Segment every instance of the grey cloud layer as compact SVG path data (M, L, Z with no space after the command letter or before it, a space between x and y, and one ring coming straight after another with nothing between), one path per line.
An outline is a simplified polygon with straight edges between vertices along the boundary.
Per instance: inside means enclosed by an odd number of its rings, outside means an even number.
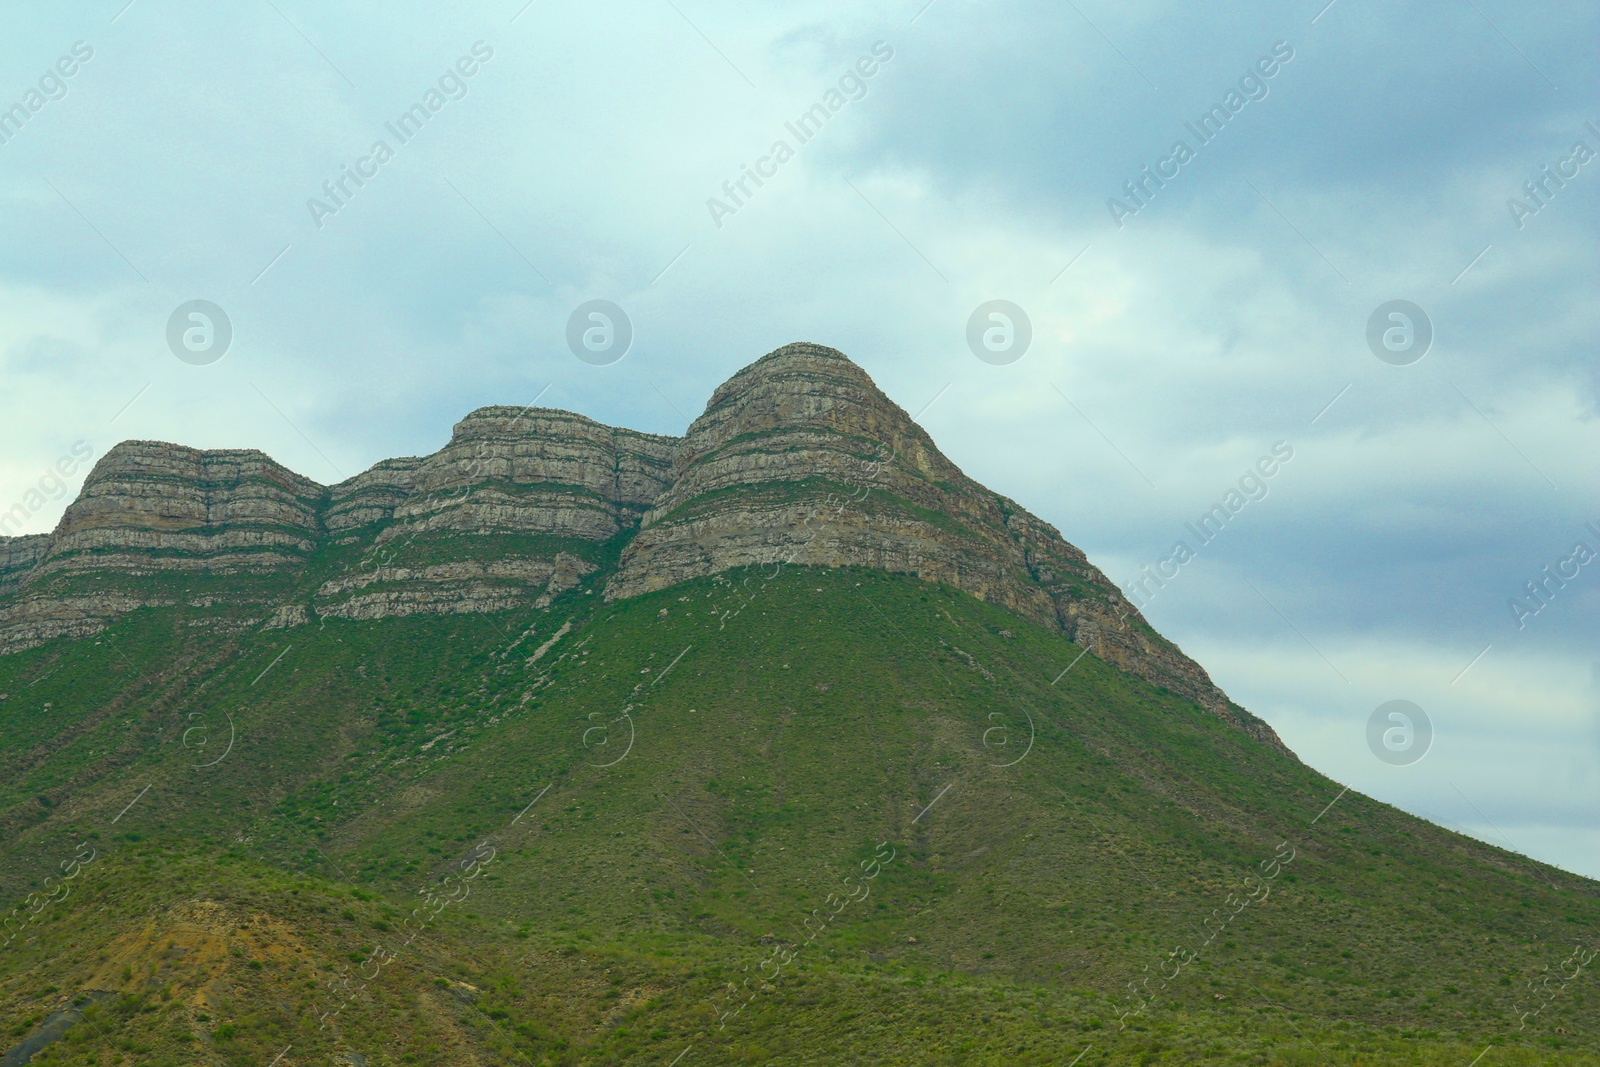
M1149 605L1153 621L1182 645L1215 657L1217 679L1254 710L1295 730L1310 763L1476 826L1446 780L1496 782L1476 804L1554 828L1591 809L1599 783L1566 775L1574 747L1600 757L1600 727L1569 728L1572 707L1591 707L1599 573L1586 564L1519 631L1506 600L1570 554L1597 497L1593 176L1572 150L1596 115L1595 12L1578 4L1487 11L1505 38L1469 5L1291 7L1087 4L1040 3L994 5L868 10L834 3L694 12L646 2L611 10L394 5L380 19L336 9L135 5L125 13L17 10L0 45L10 102L35 89L46 102L0 150L7 241L0 244L0 503L22 502L78 439L100 453L123 436L262 448L317 479L439 446L460 413L480 404L543 401L648 431L680 432L710 388L753 356L800 337L848 350L911 412L939 397L921 420L968 473L1041 511L1121 582L1172 555L1172 541L1281 439L1295 458ZM1412 777L1372 762L1361 733L1374 706L1413 698L1435 719L1437 746ZM221 304L237 329L228 357L203 369L178 365L160 334L173 307L198 296ZM1421 304L1437 328L1429 356L1409 368L1381 365L1363 341L1370 312L1396 297ZM607 368L577 362L563 340L568 315L589 298L619 302L636 328L628 358ZM1015 301L1033 320L1033 347L1012 366L979 364L963 340L972 309L994 298ZM1117 229L1105 201L1170 156L1172 140L1218 103L1227 124ZM1496 777L1497 707L1524 728L1525 766ZM80 39L95 51L55 101L37 82ZM840 80L878 40L894 48L859 100ZM1510 198L1571 158L1535 213L1513 220ZM784 126L821 103L829 119L802 148ZM430 116L403 147L383 129L415 104ZM1538 846L1568 866L1592 862L1553 833ZM471 78L454 65L480 39L495 53ZM1294 52L1269 80L1256 64L1281 40ZM781 166L760 163L777 136L797 149ZM1284 618L1353 680L1335 678ZM27 521L47 527L61 502L46 499ZM709 225L708 194L738 210ZM311 223L308 195L338 210ZM468 101L438 79L455 69ZM394 152L377 170L374 137Z

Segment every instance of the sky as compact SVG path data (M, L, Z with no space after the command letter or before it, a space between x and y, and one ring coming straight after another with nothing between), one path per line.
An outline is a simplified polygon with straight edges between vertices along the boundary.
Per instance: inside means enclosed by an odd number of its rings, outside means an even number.
M846 351L972 476L1050 521L1121 586L1159 570L1140 598L1147 616L1313 766L1351 788L1518 853L1600 876L1600 554L1600 448L1595 359L1600 107L1596 9L1576 2L1242 3L710 2L379 4L263 0L235 5L117 1L8 9L0 63L0 511L31 499L58 460L134 438L262 449L299 473L332 484L386 457L433 452L473 407L534 402L651 432L680 434L729 374L787 341L810 340ZM632 339L622 358L579 358L567 338L575 310L598 299L622 308ZM80 464L21 532L50 531L89 467ZM1189 528L1216 504L1228 520L1204 541Z

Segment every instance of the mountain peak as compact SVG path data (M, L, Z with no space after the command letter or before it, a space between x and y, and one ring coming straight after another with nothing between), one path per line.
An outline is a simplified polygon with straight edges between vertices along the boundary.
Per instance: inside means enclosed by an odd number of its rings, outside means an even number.
M707 421L726 422L729 407L738 408L744 418L759 417L763 409L768 416L779 414L770 404L763 406L762 399L782 396L790 404L783 414L787 417L804 417L805 413L797 403L801 397L827 398L893 405L864 370L837 350L812 343L794 342L779 348L738 370L714 391L703 414L688 430L690 439L705 430ZM828 410L832 405L825 402L814 406L814 411Z
M734 374L734 378L761 368L797 359L810 358L826 360L859 368L846 354L835 348L808 341L793 341L777 348L749 364Z
M46 539L0 539L0 652L28 647L61 634L86 634L124 612L161 601L130 580L163 572L179 576L167 594L194 595L203 574L241 605L249 598L276 625L323 616L358 618L539 608L591 576L609 600L630 598L699 577L751 566L867 567L947 585L1049 627L1122 669L1175 692L1281 749L1270 728L1229 701L1200 667L1150 628L1117 588L1053 527L965 476L862 368L834 348L798 341L765 355L725 380L681 439L641 433L557 409L501 405L478 408L456 423L449 443L430 456L387 460L333 487L318 486L252 449L204 450L148 441L123 442L100 461L56 531ZM362 559L331 579L313 561L357 545ZM76 574L95 583L96 597L74 600L62 581ZM291 583L278 592L225 577L243 572ZM313 572L325 575L313 584L294 584Z

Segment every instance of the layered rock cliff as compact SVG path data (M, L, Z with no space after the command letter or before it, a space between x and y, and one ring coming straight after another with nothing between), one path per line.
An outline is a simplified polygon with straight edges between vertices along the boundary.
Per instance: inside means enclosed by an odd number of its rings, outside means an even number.
M89 570L140 573L157 570L188 570L221 573L280 570L298 565L315 550L321 533L319 513L325 489L254 450L205 451L157 442L132 441L119 444L96 464L50 539L50 544L30 578L63 571Z
M51 539L49 535L27 535L18 537L0 537L0 596L5 594L20 583L24 576L32 570L48 549Z
M671 484L656 501L607 586L607 598L629 597L704 575L750 565L867 566L946 584L1055 628L1119 667L1185 696L1238 726L1267 737L1271 728L1230 702L1200 666L1155 632L1112 582L1047 523L967 477L939 451L927 434L842 353L817 345L791 344L742 369L718 389L677 448Z
M320 584L311 603L317 615L363 619L409 614L490 612L541 606L598 568L592 558L599 547L635 529L647 506L665 487L676 439L612 428L568 412L490 406L471 413L457 425L447 446L427 458L389 461L332 489L325 523L340 541L357 542L362 526L371 532L373 543L358 565Z
M694 578L752 565L866 566L946 584L1051 627L1118 667L1186 696L1230 723L1282 747L1268 726L1230 702L1200 667L1152 629L1114 585L1052 526L966 477L860 367L832 348L793 343L755 362L724 382L681 440L613 428L575 414L547 409L483 408L458 423L449 442L432 456L388 460L334 487L320 487L253 451L202 451L152 442L125 442L103 457L53 535L0 540L0 653L59 636L90 634L120 613L187 595L182 577L255 576L188 602L250 607L246 625L293 626L318 617L372 619L406 614L494 612L540 607L587 579L602 583L607 599L632 597ZM128 580L163 574L181 576L156 591Z
M389 511L392 524L379 535L379 543L437 533L494 533L573 537L601 543L636 525L643 512L667 486L676 439L612 428L568 412L490 406L474 412L457 425L449 444L401 476L398 467L383 480L391 492L405 488ZM371 500L375 480L365 494Z
M97 463L51 536L0 540L0 558L16 561L0 579L0 626L0 652L29 647L58 636L86 636L100 630L109 619L138 607L172 602L171 597L130 590L124 582L105 583L105 578L131 579L172 572L218 575L285 573L302 567L321 542L320 510L326 490L254 450L201 450L159 442L129 441L115 447Z

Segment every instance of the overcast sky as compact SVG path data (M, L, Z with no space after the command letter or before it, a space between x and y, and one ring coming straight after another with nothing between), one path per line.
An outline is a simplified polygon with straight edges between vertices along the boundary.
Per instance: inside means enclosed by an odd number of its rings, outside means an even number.
M99 5L9 6L0 53L0 376L0 509L11 507L80 439L98 456L126 437L261 449L311 478L332 483L389 456L430 453L474 406L533 401L651 432L681 433L722 379L779 344L804 339L839 347L867 369L969 474L1048 519L1121 585L1191 545L1145 613L1312 765L1356 789L1514 850L1600 877L1600 561L1581 566L1574 543L1600 551L1600 422L1596 422L1596 239L1600 101L1592 5L1472 0L1258 4L905 2L641 3L318 4L289 0L229 5L113 0ZM632 348L611 366L579 361L565 340L569 315L590 299L614 300L632 320ZM233 330L223 358L200 366L176 358L166 338L173 310L195 298L219 305ZM968 347L968 318L997 298L1022 308L1033 336L1021 359L996 365ZM1432 723L1431 747L1419 762L1374 754L1368 720L1387 700L1413 701ZM1204 545L1187 529L1282 442L1293 456L1240 493L1223 531ZM1420 306L1434 335L1420 360L1418 321L1384 319L1398 352L1368 344L1369 318L1392 299ZM1533 600L1523 588L1547 565L1570 576ZM52 529L64 498L34 513L29 532ZM820 103L811 136L787 126ZM421 129L397 127L416 103Z

